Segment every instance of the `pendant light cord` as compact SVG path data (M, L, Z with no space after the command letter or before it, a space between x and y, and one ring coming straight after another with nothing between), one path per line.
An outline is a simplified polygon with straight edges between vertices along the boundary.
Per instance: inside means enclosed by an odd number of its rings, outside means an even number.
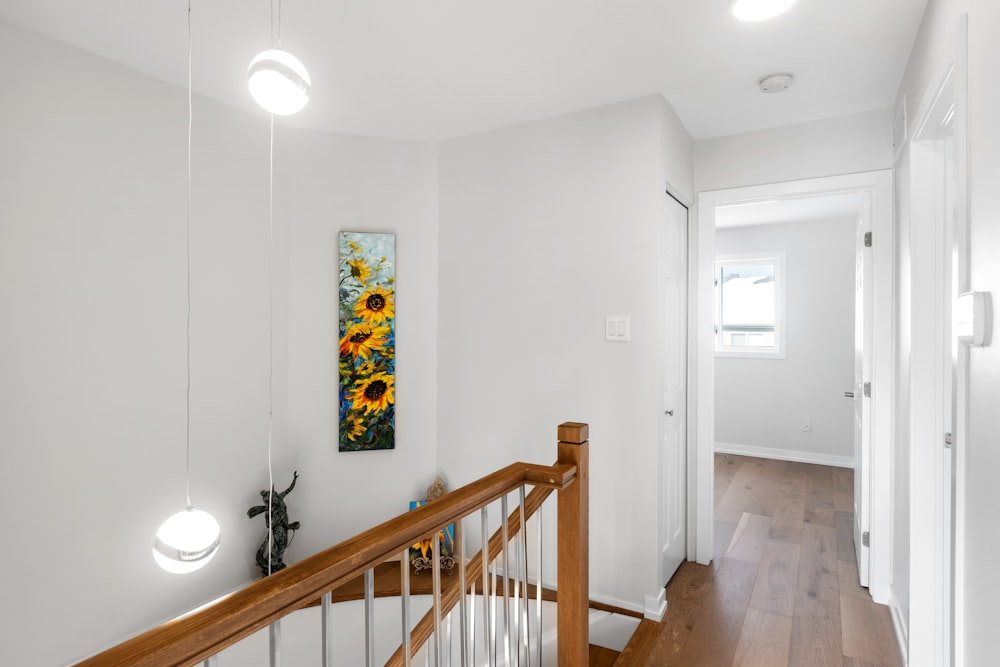
M280 47L281 35L281 0L278 0L277 5L277 21L274 20L275 14L275 1L271 0L270 5L271 15L271 44L276 47Z
M268 425L267 458L269 482L268 521L269 527L268 574L271 575L272 565L273 530L272 515L274 487L272 460L273 426L273 274L272 263L273 247L274 189L273 185L274 175L274 113L270 115L269 142L269 217L267 263L268 295Z
M187 22L188 44L187 101L188 109L187 144L187 199L186 222L186 436L186 454L185 473L187 510L192 509L190 489L191 411L191 236L192 162L191 158L192 150L192 46L191 23L191 0L188 0Z
M274 489L272 455L273 443L273 266L274 192L274 139L275 133L274 114L271 112L269 119L269 179L268 188L269 210L267 256L268 308L268 425L267 458L269 486L268 510L268 575L272 574L273 529L272 514ZM280 47L281 0L277 1L277 21L275 21L275 0L270 1L271 36L272 45L276 44Z

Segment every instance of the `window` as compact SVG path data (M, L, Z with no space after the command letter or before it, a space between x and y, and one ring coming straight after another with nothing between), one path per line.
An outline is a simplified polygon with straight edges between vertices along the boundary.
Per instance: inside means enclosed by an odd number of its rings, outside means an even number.
M785 257L781 251L761 255L728 256L717 258L715 268L716 317L715 322L716 356L784 358L784 300L785 290L784 279Z

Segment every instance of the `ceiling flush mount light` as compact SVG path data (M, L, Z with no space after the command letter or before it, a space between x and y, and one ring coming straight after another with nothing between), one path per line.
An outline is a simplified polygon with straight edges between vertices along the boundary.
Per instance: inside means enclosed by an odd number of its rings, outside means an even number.
M152 548L154 559L163 569L173 573L184 574L200 569L213 558L220 544L221 529L214 517L206 512L192 508L190 497L190 405L191 365L190 356L191 305L190 236L191 204L191 137L192 115L191 56L191 5L189 0L188 5L188 109L186 250L187 302L186 355L187 360L186 427L186 509L171 515L157 530Z
M248 87L255 101L265 110L278 115L288 115L296 113L308 103L311 85L310 77L303 64L294 55L279 49L269 49L257 55L251 62L248 72Z
M787 11L797 0L733 0L730 7L731 14L738 20L753 22L773 18Z
M782 92L790 87L794 80L794 76L790 73L783 72L769 74L762 77L758 80L758 85L762 93L777 93Z

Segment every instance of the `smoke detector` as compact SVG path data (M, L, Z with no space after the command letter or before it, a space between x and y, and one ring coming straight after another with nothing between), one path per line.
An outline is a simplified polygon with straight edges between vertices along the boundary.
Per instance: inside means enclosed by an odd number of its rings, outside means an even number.
M790 87L794 80L794 76L790 73L783 72L779 73L774 73L763 76L757 82L762 93L778 93L783 91Z

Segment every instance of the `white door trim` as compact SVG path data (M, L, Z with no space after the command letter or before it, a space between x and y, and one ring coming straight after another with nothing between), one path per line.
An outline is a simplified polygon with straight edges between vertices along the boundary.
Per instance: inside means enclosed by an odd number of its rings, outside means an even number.
M893 282L893 182L891 169L705 192L698 194L697 226L692 229L691 300L689 317L691 324L689 371L692 420L689 424L693 466L689 505L689 558L705 564L711 561L713 552L714 469L713 460L714 436L714 382L713 287L715 208L723 204L856 191L868 192L872 195L873 218L874 301L872 389L872 477L879 480L891 480L891 429L893 386L892 346ZM890 484L880 484L873 489L871 534L872 538L870 591L877 602L888 603L890 576Z
M952 59L926 93L917 110L910 146L909 219L900 222L910 224L910 266L922 269L911 272L912 293L919 296L921 307L912 306L910 373L910 486L909 665L963 665L964 604L963 595L964 494L954 492L964 484L966 435L965 397L967 386L968 348L954 345L951 327L954 294L969 290L967 219L966 77L967 15L963 15L951 49ZM940 129L950 124L951 130L954 200L941 196L948 191L946 157L941 151L942 140L950 134ZM953 433L953 448L944 448L944 432Z

